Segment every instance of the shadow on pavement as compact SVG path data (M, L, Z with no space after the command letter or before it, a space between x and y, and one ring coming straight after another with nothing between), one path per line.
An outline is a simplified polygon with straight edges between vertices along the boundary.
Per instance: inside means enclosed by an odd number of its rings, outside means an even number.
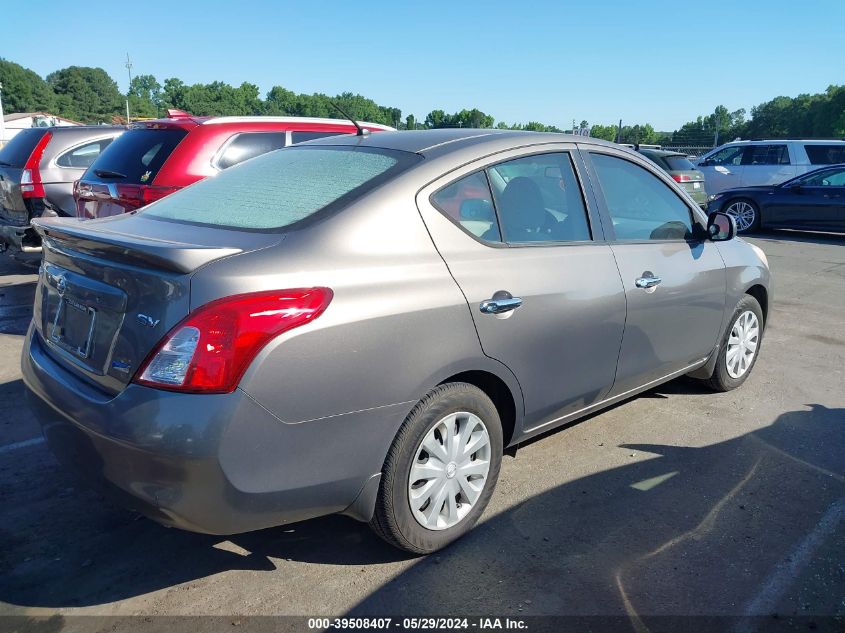
M747 237L756 238L767 241L782 242L811 243L833 245L845 245L845 233L817 232L786 229L780 230L764 229L762 231L748 235Z
M794 555L794 549L845 494L845 410L809 404L807 410L787 412L762 430L704 447L641 445L624 447L639 455L636 461L552 488L490 518L444 552L422 559L352 608L352 615L398 614L617 615L640 619L641 614L742 614L758 597L770 574ZM0 523L0 568L6 569L0 582L0 601L26 607L66 607L113 602L229 570L272 571L284 560L362 566L409 558L378 540L365 525L337 516L223 539L166 529L135 515L104 506L96 495L79 488L41 448L25 483L4 484L5 517ZM768 600L805 614L841 612L843 531L837 531L833 545L826 534L810 553L822 557L806 562L807 575ZM686 389L683 383L658 390Z

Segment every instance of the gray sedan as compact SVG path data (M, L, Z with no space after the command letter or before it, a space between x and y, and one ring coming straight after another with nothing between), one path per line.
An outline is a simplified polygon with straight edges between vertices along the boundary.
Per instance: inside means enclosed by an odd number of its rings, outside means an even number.
M737 388L747 378L758 356L771 300L767 260L761 250L735 237L734 219L719 213L706 217L667 174L638 154L601 141L551 134L482 130L436 130L326 139L266 154L174 194L137 213L80 224L60 219L35 221L45 246L32 322L23 352L22 373L52 451L122 499L163 524L224 535L340 512L367 522L388 542L412 552L434 552L469 530L484 510L496 484L503 452L530 438L686 373L704 380L717 391Z

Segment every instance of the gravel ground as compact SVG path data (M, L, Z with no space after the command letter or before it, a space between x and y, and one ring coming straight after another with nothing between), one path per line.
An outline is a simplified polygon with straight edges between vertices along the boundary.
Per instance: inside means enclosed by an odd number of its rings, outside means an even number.
M767 630L766 622L792 622L798 630L844 627L845 591L845 238L785 232L751 239L768 253L776 287L768 330L756 369L741 390L714 395L688 379L678 380L536 440L505 461L496 494L480 525L467 537L436 556L414 559L383 544L362 524L343 517L331 517L224 539L167 529L109 504L79 483L53 460L24 404L18 362L35 283L34 271L0 256L0 614L54 617L33 621L40 632L72 626L70 615L214 615L238 618L253 615L585 615L619 616L630 631L654 630L655 616L690 615L724 616L734 629ZM763 616L764 621L743 620L746 615ZM110 620L95 620L103 631Z

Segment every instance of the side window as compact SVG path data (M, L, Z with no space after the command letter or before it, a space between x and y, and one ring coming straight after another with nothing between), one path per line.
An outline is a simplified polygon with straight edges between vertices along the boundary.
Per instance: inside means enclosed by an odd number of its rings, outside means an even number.
M344 134L349 134L353 132L336 131L324 132L298 131L291 131L291 140L292 144L304 142Z
M483 171L479 171L464 177L433 194L431 198L432 204L442 212L462 226L465 230L486 241L495 242L501 242L501 237L497 222L490 190L487 179Z
M803 186L826 186L841 187L845 186L845 169L834 169L832 170L827 170L804 177L800 182Z
M546 153L521 158L491 166L488 170L504 241L508 243L520 243L562 241L590 241L591 237L585 206L569 153Z
M56 160L56 164L61 167L81 169L87 169L107 146L112 142L112 138L103 139L82 145L64 153Z
M744 146L731 146L718 151L708 157L703 163L705 165L721 166L719 165L737 166L741 164Z
M837 145L831 145L809 144L804 146L811 164L818 165L845 163L845 142Z
M591 153L592 160L613 225L616 239L621 241L644 240L677 240L688 239L692 234L692 222L690 209L672 189L649 171L629 161L603 154Z
M286 132L248 132L239 134L229 139L213 161L213 165L219 169L225 169L244 161L280 148L285 146Z
M790 164L788 152L786 145L753 145L747 147L742 160L742 165L773 165Z

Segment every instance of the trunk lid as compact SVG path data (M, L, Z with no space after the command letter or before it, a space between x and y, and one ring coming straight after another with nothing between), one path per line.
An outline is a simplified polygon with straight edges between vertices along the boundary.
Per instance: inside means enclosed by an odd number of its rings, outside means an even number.
M34 224L43 241L44 249L34 307L35 328L50 356L63 367L99 389L111 394L119 393L129 382L143 361L164 335L190 312L190 280L199 268L217 259L272 246L281 241L282 235L242 232L194 226L180 232L191 237L189 241L172 238L180 224L144 218L142 214L84 223L66 218L37 219Z

